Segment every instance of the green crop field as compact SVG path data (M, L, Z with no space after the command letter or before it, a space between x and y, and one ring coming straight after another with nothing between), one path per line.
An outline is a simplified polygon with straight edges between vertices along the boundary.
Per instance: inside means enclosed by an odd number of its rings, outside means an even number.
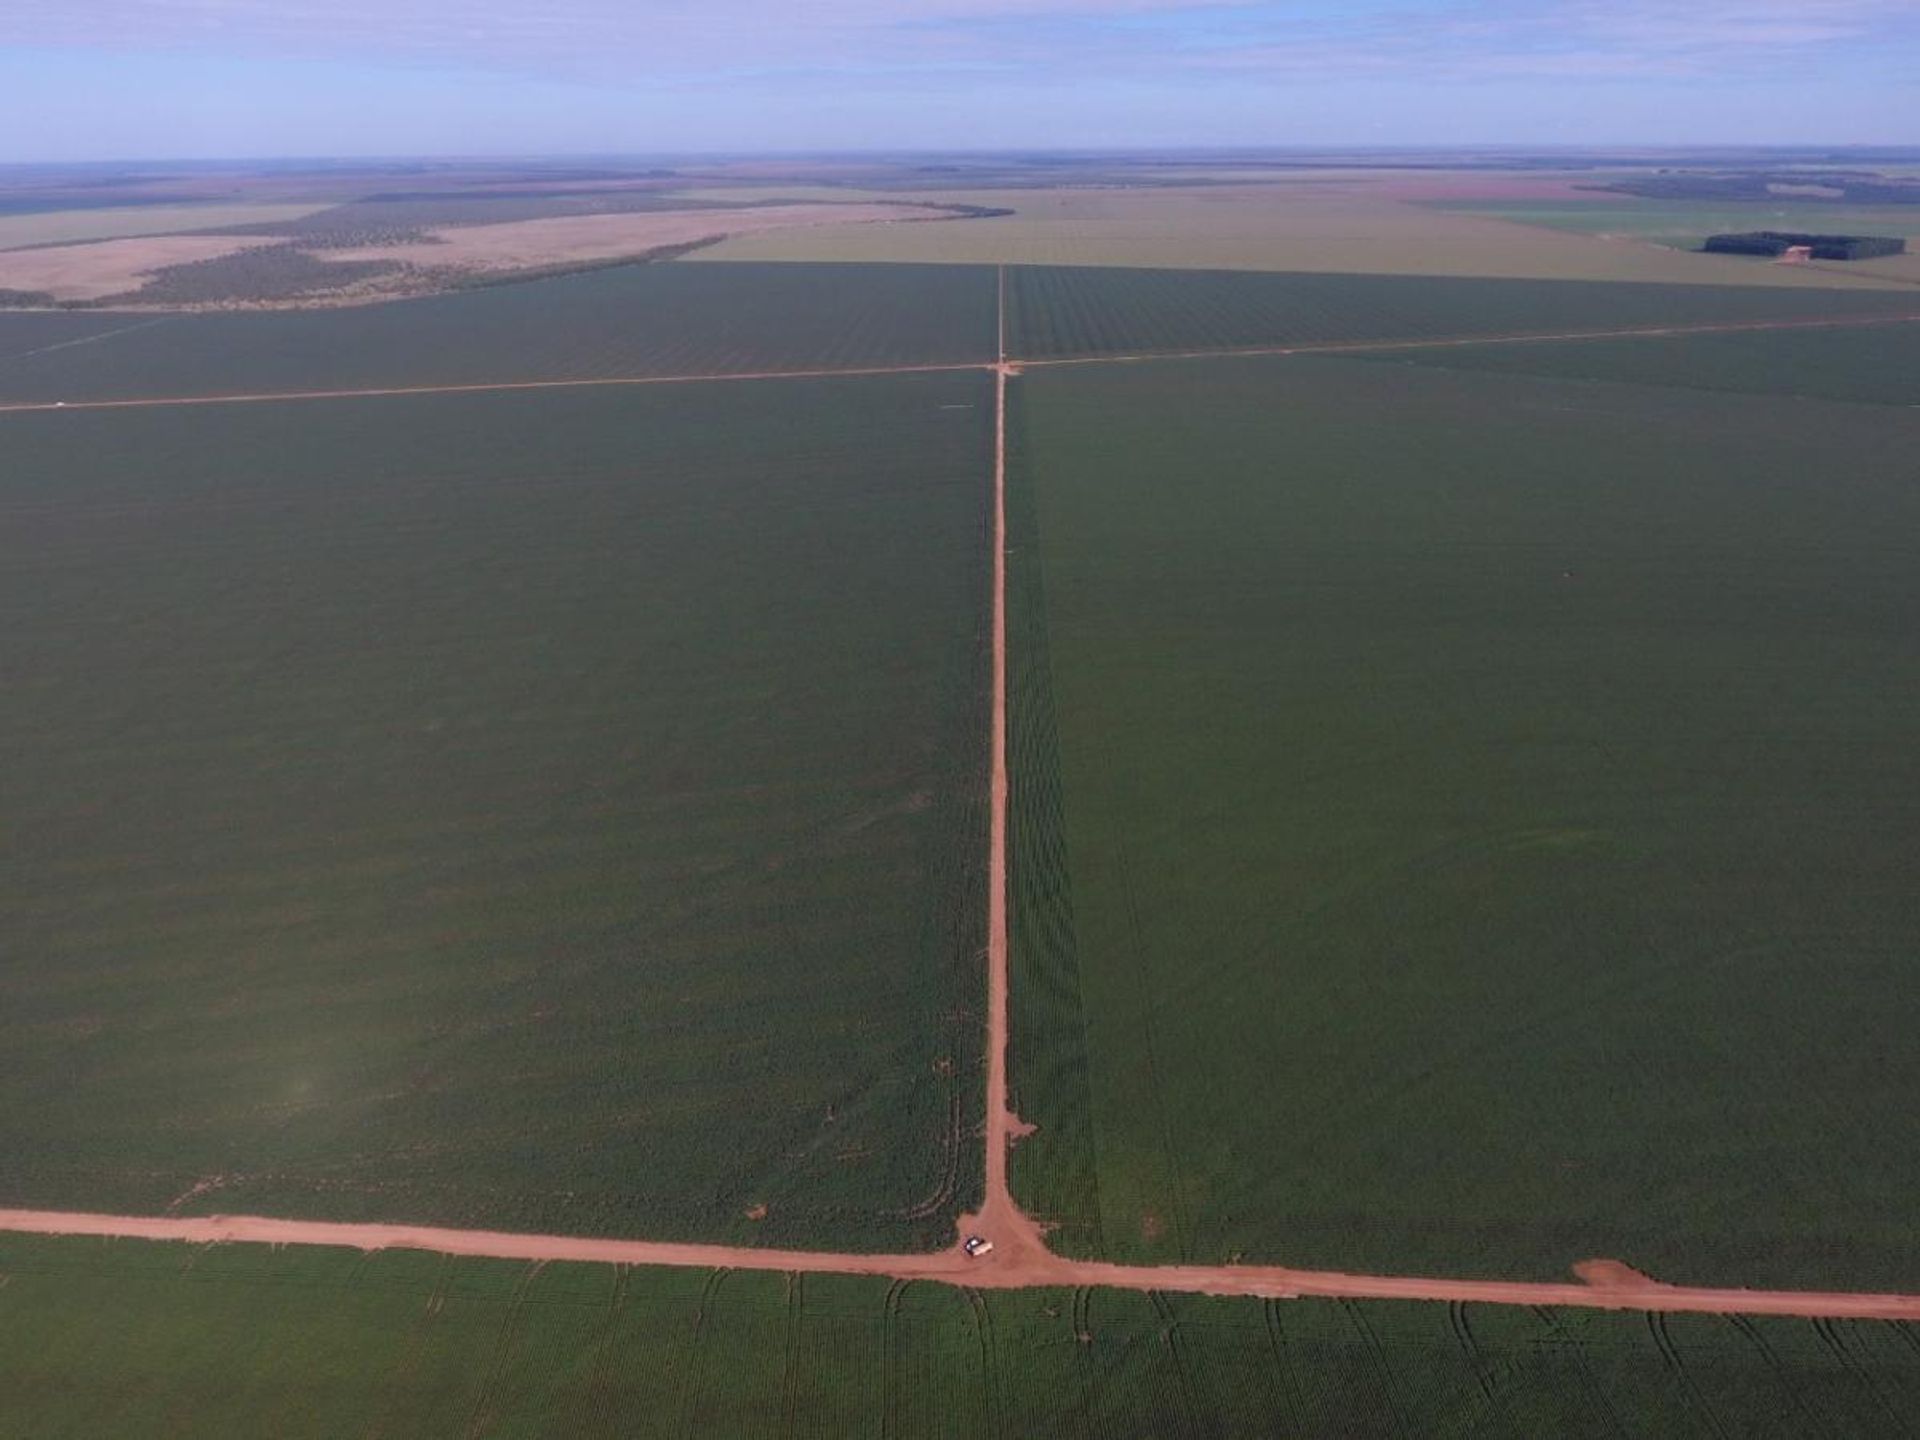
M1920 235L1920 206L1868 206L1791 200L1735 202L1598 196L1590 200L1471 200L1427 202L1433 209L1476 214L1575 233L1637 237L1680 248L1696 248L1706 236L1717 233L1770 229L1905 236Z
M1495 373L1549 376L1903 406L1920 406L1920 323L1578 341L1467 346L1437 351L1384 352L1371 358L1383 364L1408 364Z
M982 965L991 386L980 373L26 414L0 418L0 752L0 1204L104 1210L271 1213L879 1249L946 1243L958 1208L978 1197Z
M1920 929L1917 727L1920 723L1919 413L1906 409L1426 369L1320 357L1043 370L1019 380L1013 496L1014 1106L1041 1129L1015 1151L1015 1190L1065 1249L1133 1260L1269 1260L1302 1266L1551 1278L1588 1256L1617 1257L1674 1282L1915 1289L1920 1142L1900 1120L1920 1089L1920 996L1909 975Z
M163 1436L633 1437L736 1436L1159 1440L1163 1437L1558 1436L1864 1436L1893 1432L1920 1401L1920 1340L1911 1326L1394 1304L1228 1300L1101 1291L970 1292L877 1280L444 1259L419 1253L187 1246L3 1236L0 1245L0 1436L10 1440L135 1440Z
M1009 272L1010 349L1019 356L1037 359L1096 355L1536 333L1676 324L1717 324L1767 320L1920 314L1920 290L1796 290L1756 287L1400 276L1023 267Z
M118 316L107 326L99 315L0 314L0 403L444 385L990 361L995 351L994 276L990 269L908 266L786 266L775 264L726 267L645 265L390 304L333 310ZM74 339L109 327L123 332L88 346L46 350L62 324Z

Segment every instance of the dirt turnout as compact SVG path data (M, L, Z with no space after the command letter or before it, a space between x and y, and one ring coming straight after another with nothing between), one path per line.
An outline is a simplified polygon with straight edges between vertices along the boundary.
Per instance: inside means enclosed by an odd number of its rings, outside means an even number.
M46 294L58 301L91 301L140 289L161 268L216 258L276 242L258 237L171 235L0 252L0 289Z

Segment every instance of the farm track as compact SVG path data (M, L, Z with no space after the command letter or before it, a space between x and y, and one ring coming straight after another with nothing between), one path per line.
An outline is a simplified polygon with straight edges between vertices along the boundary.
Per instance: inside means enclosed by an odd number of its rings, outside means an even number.
M1162 362L1167 361L1436 350L1535 343L1559 343L1615 339L1676 337L1696 335L1813 329L1858 328L1920 324L1920 313L1886 316L1714 322L1669 326L1647 326L1551 332L1518 332L1488 335L1372 340L1311 342L1285 345L1212 348L1051 357L1018 361L1020 369Z
M826 378L855 378L893 375L974 372L994 368L986 362L956 362L920 365L728 372L467 383L441 385L243 393L198 396L150 397L64 401L13 402L0 404L0 414L53 411L83 411L202 406L575 389Z
M160 1217L0 1209L0 1231L55 1236L84 1236L207 1244L244 1243L381 1250L412 1249L461 1257L878 1277L939 1283L980 1290L1083 1287L1278 1299L1312 1298L1365 1299L1809 1318L1920 1321L1920 1295L1766 1290L1668 1285L1645 1277L1600 1272L1589 1282L1522 1282L1347 1273L1274 1266L1129 1265L1071 1259L1009 1246L979 1260L968 1259L958 1246L927 1254L861 1254L513 1233L403 1225L320 1222L249 1216Z
M1920 324L1920 313L1885 316L1746 321L1550 332L1517 332L1488 335L1311 342L1266 346L1205 348L1010 359L1005 346L1003 298L998 356L993 361L963 361L907 365L694 373L461 383L440 385L327 389L57 401L0 402L0 415L60 411L89 411L606 388L961 373L991 371L1010 376L1038 369L1200 360L1422 351L1489 346L1816 329L1851 329ZM108 337L103 335L66 343L77 344Z
M418 1250L450 1256L521 1260L537 1266L554 1261L709 1269L708 1296L728 1270L891 1277L890 1314L905 1282L928 1281L977 1290L1052 1287L1084 1293L1090 1288L1265 1298L1372 1299L1643 1311L1654 1317L1674 1313L1920 1321L1920 1295L1739 1289L1666 1285L1615 1261L1589 1260L1574 1267L1577 1281L1539 1282L1346 1273L1275 1266L1132 1265L1069 1259L1049 1251L1041 1228L1017 1206L1007 1182L1007 1153L1025 1127L1008 1107L1006 1058L1009 1026L1006 473L1008 381L1031 366L1387 349L1915 322L1920 316L1865 320L1763 322L1436 341L1390 342L1023 362L1006 358L1004 268L999 277L998 353L992 363L877 369L536 382L415 389L0 406L0 411L107 408L612 385L990 370L995 374L995 456L993 472L992 669L985 1196L979 1213L960 1217L959 1235L984 1234L995 1242L991 1254L975 1259L957 1241L946 1250L922 1254L864 1254L547 1235L393 1224L345 1223L248 1216L136 1216L0 1208L0 1232L213 1244L237 1243Z

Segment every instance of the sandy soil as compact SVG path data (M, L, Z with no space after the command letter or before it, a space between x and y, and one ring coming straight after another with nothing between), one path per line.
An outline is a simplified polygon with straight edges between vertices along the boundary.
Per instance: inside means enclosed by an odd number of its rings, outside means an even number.
M432 231L430 241L314 252L329 261L397 261L425 268L451 268L479 272L509 271L618 258L723 235L742 235L774 230L942 219L929 209L886 203L843 204L808 203L733 210L697 210L555 217L494 225L458 227Z
M208 259L275 243L271 238L184 235L109 240L96 243L0 252L0 289L50 293L56 300L95 300L137 289L160 268Z

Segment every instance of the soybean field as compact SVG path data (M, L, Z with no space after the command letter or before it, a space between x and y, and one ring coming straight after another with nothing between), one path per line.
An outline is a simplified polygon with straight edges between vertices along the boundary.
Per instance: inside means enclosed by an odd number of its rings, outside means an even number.
M1911 407L1920 406L1920 318L1911 323L1806 329L1637 337L1567 343L1510 344L1382 353L1379 363L1435 366L1493 374L1546 375L1624 383ZM1842 412L1815 407L1807 416L1812 421L1836 420Z
M0 1203L59 1208L428 1220L479 1227L892 1249L942 1246L979 1185L980 1046L991 392L980 374L756 385L751 404L726 385L11 415L0 429L1 748L0 951Z
M0 1236L0 1333L9 1385L0 1434L46 1440L111 1434L137 1440L185 1429L202 1436L682 1437L704 1435L962 1437L1328 1437L1384 1435L1876 1435L1920 1401L1920 1347L1907 1326L1387 1304L1230 1300L1093 1291L971 1292L869 1279L454 1260L421 1253L180 1246Z
M1144 1260L1261 1261L1334 1269L1551 1278L1596 1255L1696 1283L1912 1288L1920 1146L1892 1122L1920 1086L1920 1002L1906 977L1920 927L1912 734L1920 719L1920 580L1908 538L1920 527L1920 413L1898 408L1500 375L1313 357L1033 371L1019 382L1011 521L1014 676L1014 1108L1040 1128L1014 1151L1015 1191L1061 1249Z
M1053 267L1022 267L1009 271L1009 323L1016 356L1043 360L1122 354L1524 335L1647 327L1920 316L1920 291L1882 290L1835 291L1737 286L1411 276Z

